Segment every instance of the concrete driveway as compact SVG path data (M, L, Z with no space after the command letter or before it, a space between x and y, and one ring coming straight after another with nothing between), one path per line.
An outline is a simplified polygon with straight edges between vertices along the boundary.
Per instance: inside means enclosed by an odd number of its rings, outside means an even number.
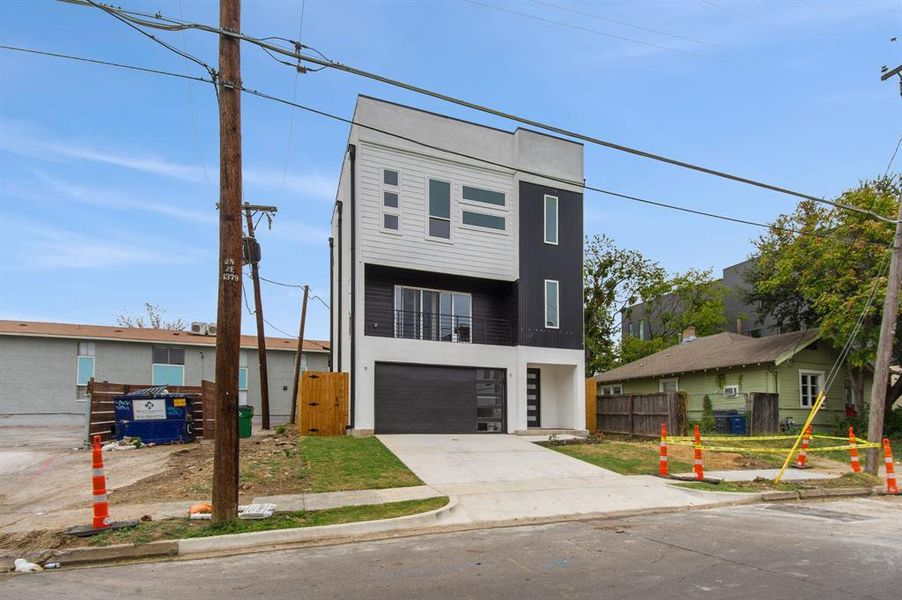
M505 522L556 517L576 517L615 512L705 505L723 502L725 494L712 494L669 485L663 480L650 476L623 476L535 444L520 437L511 435L379 435L379 439L423 481L444 494L456 497L459 505L447 517L447 524ZM730 500L741 500L745 494L727 494Z

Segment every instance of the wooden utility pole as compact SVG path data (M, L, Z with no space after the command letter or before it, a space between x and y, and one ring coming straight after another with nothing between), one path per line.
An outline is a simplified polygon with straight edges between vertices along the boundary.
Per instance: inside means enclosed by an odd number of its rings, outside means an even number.
M883 309L879 341L877 350L869 411L868 434L868 441L878 443L882 441L886 399L890 378L890 367L900 301L900 288L902 288L902 198L898 198L899 207L886 292ZM879 465L877 448L869 448L866 455L866 467L869 472L876 473Z
M890 379L890 365L900 301L900 288L902 288L902 198L897 198L899 206L886 292L882 315L880 334L874 368L874 376L869 410L868 433L868 441L879 443L883 437L886 397ZM878 449L872 448L866 452L866 471L876 473L879 467ZM885 81L894 76L900 76L900 94L902 94L902 64L891 71L884 68L880 81Z
M242 162L240 88L240 43L237 38L221 35L219 41L220 184L219 225L220 238L216 355L216 377L217 397L215 431L213 488L213 522L225 522L237 519L239 458L238 419L238 389L242 288L242 228L241 215L242 193ZM234 32L240 32L240 0L220 0L220 28Z
M262 427L265 431L270 429L270 411L268 383L264 321L258 264L258 257L248 255L248 259L250 263L254 290L255 311L258 346L258 354L261 400L261 411ZM253 213L257 211L273 213L277 210L275 206L261 206L244 204L244 208L248 236L251 240L255 240L255 229L253 221Z
M305 325L309 291L309 285L304 285L302 308L296 357L294 369L294 374L292 390L291 424L297 423L297 415L298 395L300 375L302 359L302 353L305 334Z

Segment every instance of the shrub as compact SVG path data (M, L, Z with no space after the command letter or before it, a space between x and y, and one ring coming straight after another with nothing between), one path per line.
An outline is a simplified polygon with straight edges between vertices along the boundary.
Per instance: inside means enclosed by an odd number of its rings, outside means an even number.
M703 415L699 426L702 432L707 433L711 433L715 432L715 422L713 406L712 402L709 396L705 395L703 399Z

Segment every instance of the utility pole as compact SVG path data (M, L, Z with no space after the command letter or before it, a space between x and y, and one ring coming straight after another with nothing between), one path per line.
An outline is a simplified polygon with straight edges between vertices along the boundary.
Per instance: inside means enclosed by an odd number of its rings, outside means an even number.
M868 434L868 441L879 443L883 437L886 397L890 374L889 370L900 302L900 288L902 288L902 198L897 198L899 206L886 292L883 309L879 341L877 350L869 411ZM878 469L878 453L876 448L869 448L866 455L866 468L868 472L876 473ZM895 75L899 75L902 87L902 64L891 71L884 70L881 80L885 81Z
M238 494L239 448L237 415L242 289L242 225L241 221L242 183L241 113L240 100L240 42L238 38L220 35L219 44L220 186L219 221L219 268L216 355L216 372L217 400L215 426L214 466L212 495L213 503L213 521L219 523L237 519ZM234 32L240 32L240 0L220 0L220 28Z
M302 357L302 353L305 334L305 323L306 319L309 289L309 285L304 285L302 308L296 357L294 369L294 374L292 390L291 424L295 424L297 420L298 392Z
M247 245L247 259L250 264L254 290L255 311L258 346L258 356L260 380L262 429L270 430L270 411L264 321L258 264L259 258L259 246L255 240L255 229L252 216L256 212L265 212L268 219L277 211L277 207L243 204L245 214L248 236L253 243Z

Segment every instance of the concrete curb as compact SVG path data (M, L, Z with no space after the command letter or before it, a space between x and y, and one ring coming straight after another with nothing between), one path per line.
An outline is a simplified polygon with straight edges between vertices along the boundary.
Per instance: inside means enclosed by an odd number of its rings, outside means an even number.
M367 538L374 535L419 528L428 528L438 522L440 518L452 513L457 508L457 499L451 495L447 504L438 509L417 514L387 519L333 525L265 531L198 538L182 539L177 541L179 557L266 548L300 543Z
M58 562L67 566L73 566L99 562L152 558L161 558L177 556L179 552L178 541L156 541L143 544L125 544L97 547L64 549L52 551L47 562Z
M835 488L833 489L820 489L789 491L783 491L765 492L761 494L761 499L766 502L783 501L790 501L814 499L844 497L853 497L870 496L878 493L870 488Z

